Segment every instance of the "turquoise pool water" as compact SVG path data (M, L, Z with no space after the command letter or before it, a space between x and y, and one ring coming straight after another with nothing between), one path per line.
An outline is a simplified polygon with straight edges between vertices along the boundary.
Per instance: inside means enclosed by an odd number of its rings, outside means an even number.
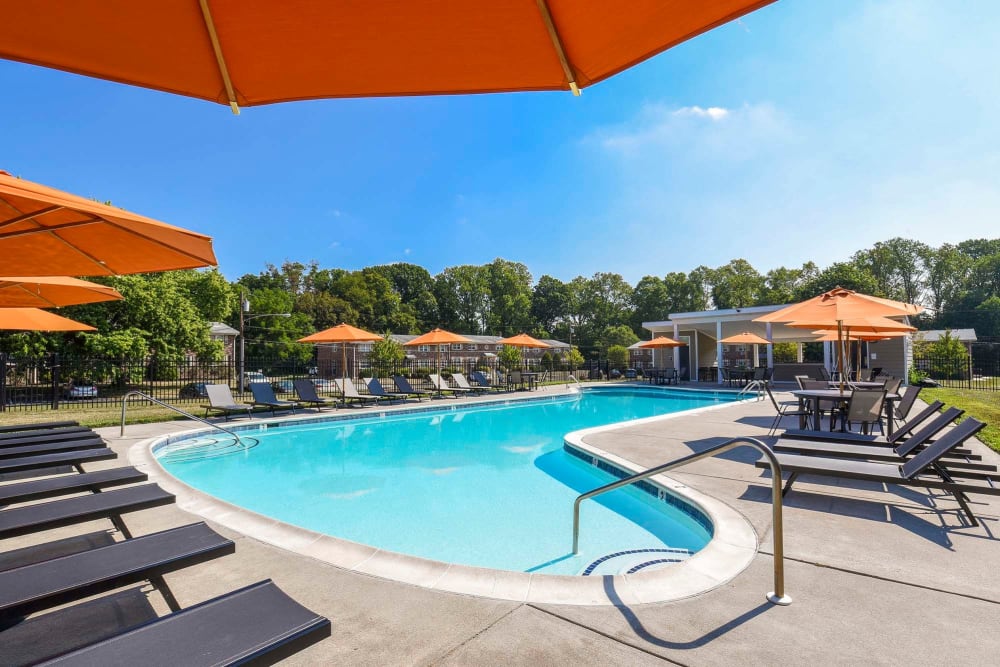
M725 394L637 388L585 391L567 398L512 402L495 406L449 406L436 402L432 411L295 425L242 432L259 440L257 447L223 456L197 459L197 441L188 440L157 448L156 456L169 472L190 485L222 499L276 519L341 538L425 558L482 567L554 574L615 573L681 559L701 548L711 538L710 526L674 506L636 489L619 490L583 504L580 555L571 557L572 505L576 496L616 478L563 450L563 435L577 429L680 411L733 400Z

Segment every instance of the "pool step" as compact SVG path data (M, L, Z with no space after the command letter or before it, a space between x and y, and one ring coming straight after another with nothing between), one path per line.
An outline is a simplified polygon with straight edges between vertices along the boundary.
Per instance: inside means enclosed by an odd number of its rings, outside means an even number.
M689 550L681 548L657 547L659 548L645 548L620 551L603 556L589 564L580 574L584 576L593 576L631 574L646 570L660 569L685 560L693 554Z
M259 441L255 438L243 435L240 442L230 437L205 437L168 444L156 450L158 460L167 463L174 463L201 460L243 452L258 445Z

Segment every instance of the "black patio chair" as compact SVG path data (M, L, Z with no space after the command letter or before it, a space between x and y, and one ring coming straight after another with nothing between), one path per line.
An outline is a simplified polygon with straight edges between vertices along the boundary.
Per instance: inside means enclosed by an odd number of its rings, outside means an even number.
M404 401L408 400L409 395L401 392L389 392L385 390L379 379L375 377L369 378L362 378L368 387L369 394L380 399L385 399L389 401L398 400Z
M268 408L274 417L276 409L287 408L294 414L295 407L300 406L297 401L284 400L276 398L273 388L270 383L264 382L254 382L249 385L253 399L251 403L252 407L261 406Z
M293 381L293 386L299 403L306 404L315 407L320 410L325 406L337 406L336 399L325 397L320 397L317 392L315 384L311 380L305 379L297 379Z
M435 393L426 390L414 388L406 378L400 375L393 375L393 381L396 386L399 393L404 393L409 396L413 396L420 400L425 396L430 397Z

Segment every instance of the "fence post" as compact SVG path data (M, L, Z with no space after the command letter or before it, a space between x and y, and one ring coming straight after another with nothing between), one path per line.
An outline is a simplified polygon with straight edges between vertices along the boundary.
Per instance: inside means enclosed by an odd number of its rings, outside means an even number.
M7 403L7 384L8 362L9 357L7 353L0 353L0 412L5 411Z
M59 407L59 400L61 380L60 364L59 355L56 353L52 353L49 358L49 362L51 373L52 397L51 407L56 411Z
M971 390L973 387L973 370L972 359L971 354L966 357L967 375L968 388Z

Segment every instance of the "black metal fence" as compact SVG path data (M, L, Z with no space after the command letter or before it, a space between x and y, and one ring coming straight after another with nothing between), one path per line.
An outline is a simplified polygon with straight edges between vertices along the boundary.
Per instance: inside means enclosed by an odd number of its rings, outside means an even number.
M1000 391L1000 358L988 351L987 353L956 356L914 355L910 381L915 382L926 377L944 387L991 391Z
M236 360L217 361L145 359L110 359L63 357L56 355L41 357L18 357L0 353L0 410L38 410L91 406L117 406L128 391L139 390L167 403L190 406L206 403L205 384L228 384L238 400L249 399L248 384L254 381L269 381L279 396L294 394L293 381L302 378L312 378L320 395L333 395L337 393L333 380L342 377L345 371L339 360L323 365L291 359L267 358L246 358L244 366L244 383L240 382L240 363ZM376 376L391 391L392 375L407 376L416 387L431 388L427 376L438 371L436 360L408 359L397 364L373 366L367 359L350 364L346 370L349 377L358 378ZM529 359L521 369L540 373L540 381L565 382L571 374L581 380L607 378L609 371L607 363L595 360L585 363L582 369L571 369L564 364ZM453 371L469 375L474 370L484 371L494 381L498 371L496 360L454 363L442 358L440 369L446 380ZM363 382L357 382L360 393L368 392Z

